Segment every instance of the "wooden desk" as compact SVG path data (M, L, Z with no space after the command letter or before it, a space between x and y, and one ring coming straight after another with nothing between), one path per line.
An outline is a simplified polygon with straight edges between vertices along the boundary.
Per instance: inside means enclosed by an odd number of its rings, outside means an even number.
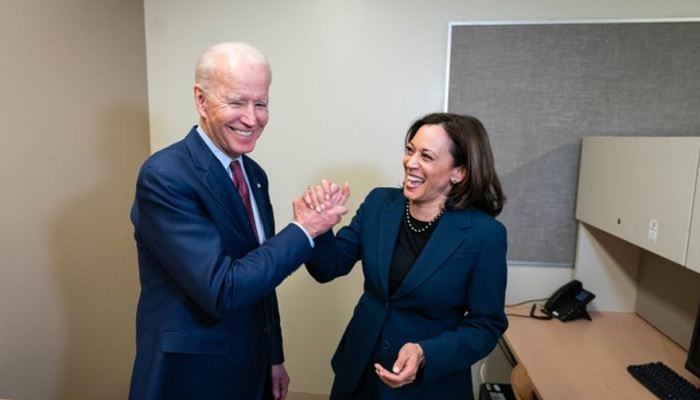
M565 323L555 319L546 321L509 316L510 325L504 336L506 342L518 362L526 368L533 382L540 400L599 400L603 399L622 400L658 400L658 398L635 380L626 370L627 365L659 361L663 362L697 386L700 381L684 368L687 352L634 313L591 312L592 321L578 320ZM507 314L529 315L530 306L521 306L506 309Z

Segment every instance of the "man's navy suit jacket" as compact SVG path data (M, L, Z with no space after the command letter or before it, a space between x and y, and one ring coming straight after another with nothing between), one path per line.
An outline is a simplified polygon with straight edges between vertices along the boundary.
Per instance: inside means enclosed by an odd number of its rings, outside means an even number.
M269 395L269 386L266 382L271 366L284 362L278 307L274 289L311 254L311 243L301 228L292 223L276 235L266 175L260 166L245 155L243 161L267 239L262 246L258 244L239 196L227 172L199 135L194 127L185 139L151 156L141 168L137 182L136 197L131 213L138 253L141 292L137 313L137 349L129 400L183 399L234 400L257 400Z
M390 266L406 207L406 200L401 189L379 188L369 194L349 225L339 230L337 234L327 233L316 238L313 255L306 264L313 277L322 283L348 273L356 262L361 260L364 277L364 290L332 360L336 388L348 394L354 392L366 368L377 361L390 371L400 349L407 342L420 343L425 353L425 367L416 381L397 390L380 383L380 396L382 400L469 399L473 398L470 368L472 364L489 354L508 325L504 310L507 273L506 258L507 236L505 227L491 216L474 209L446 211L411 269L393 294L389 293Z

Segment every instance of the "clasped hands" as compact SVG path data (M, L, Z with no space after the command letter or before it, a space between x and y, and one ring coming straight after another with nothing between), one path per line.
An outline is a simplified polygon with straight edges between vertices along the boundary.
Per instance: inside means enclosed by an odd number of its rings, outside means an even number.
M311 237L314 238L326 232L332 227L341 221L342 216L348 213L345 204L350 194L349 184L346 182L341 188L336 184L322 178L320 185L311 186L297 199L293 201L294 220L305 228Z

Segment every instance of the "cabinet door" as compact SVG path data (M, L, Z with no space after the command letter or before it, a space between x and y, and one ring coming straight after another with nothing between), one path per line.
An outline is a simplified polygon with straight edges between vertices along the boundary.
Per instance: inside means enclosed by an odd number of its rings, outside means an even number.
M577 219L607 232L679 264L685 265L700 149L700 137L588 137L583 139L576 213Z
M695 188L695 193L693 210L693 214L691 220L689 239L687 259L686 266L696 272L700 273L700 167L699 165L698 175Z

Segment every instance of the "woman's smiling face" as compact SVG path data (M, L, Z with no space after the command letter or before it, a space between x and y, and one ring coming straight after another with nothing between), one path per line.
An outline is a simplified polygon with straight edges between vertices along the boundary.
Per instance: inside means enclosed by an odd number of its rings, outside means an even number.
M422 125L411 140L407 143L403 160L405 176L404 183L404 196L417 205L435 205L439 207L443 207L451 188L450 181L461 181L464 177L464 168L454 167L454 161L451 151L453 144L450 138L441 125Z

